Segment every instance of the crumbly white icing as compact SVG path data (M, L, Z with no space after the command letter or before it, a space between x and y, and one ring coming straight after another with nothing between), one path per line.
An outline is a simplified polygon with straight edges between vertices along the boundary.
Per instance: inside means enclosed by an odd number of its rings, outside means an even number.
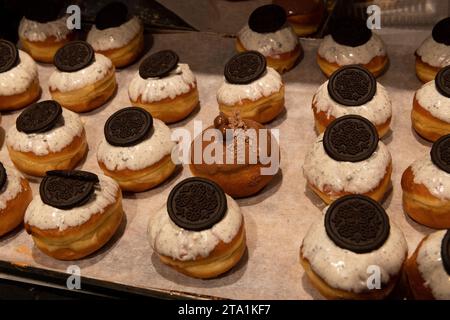
M104 51L123 47L129 43L142 29L142 23L138 17L135 16L125 23L117 27L109 28L102 30L97 29L94 24L91 29L88 33L86 41L93 47L95 51Z
M346 192L359 194L371 191L377 187L382 180L391 161L391 156L389 151L382 141L378 141L378 146L374 153L367 159L359 162L353 162L337 161L331 158L326 152L323 146L323 132L319 136L309 152L306 155L303 167L303 173L308 182L315 186L320 190L327 190L327 192Z
M439 92L436 88L434 79L432 80L422 86L416 93L416 98L421 107L430 112L436 118L446 122L450 124L450 98L447 97L439 93Z
M118 185L113 179L103 175L98 175L99 181L91 198L87 203L81 206L66 210L59 209L43 203L39 194L35 196L26 211L24 221L31 226L44 230L57 229L62 231L70 227L76 227L85 223L95 214L102 213L110 205L115 203L117 194L120 189Z
M62 118L56 126L47 132L27 134L23 132L18 131L15 125L12 125L7 132L6 137L6 142L8 146L17 151L22 152L31 152L36 155L41 156L60 151L74 141L74 138L81 135L83 131L83 124L79 115L69 110L63 108L62 114Z
M243 218L238 204L230 197L226 194L228 210L222 220L214 225L212 228L200 231L192 231L183 229L179 227L170 219L165 205L153 216L149 219L148 234L150 244L157 253L181 261L191 261L195 259L207 257L222 240L225 243L230 243L237 234L241 226Z
M61 92L66 92L76 90L104 79L113 66L111 60L102 54L95 53L95 61L90 65L80 70L73 72L63 72L57 69L52 73L49 79L49 88L54 91L57 90Z
M132 101L136 101L140 98L142 102L153 102L160 101L167 98L173 99L178 96L187 93L196 86L196 80L195 76L187 64L179 63L177 67L168 75L162 78L153 78L143 79L137 72L132 79L129 85L128 92L129 96Z
M422 243L417 256L417 260L418 269L422 277L425 281L425 286L429 288L436 299L441 300L450 300L450 276L444 268L441 255L441 251L442 241L447 231L445 230L440 230L429 235L426 240Z
M313 98L313 104L315 105L317 112L325 112L328 119L332 116L335 118L350 114L359 115L367 119L376 125L384 124L392 115L392 104L385 87L378 83L377 84L376 94L374 96L371 100L364 104L359 106L347 106L340 104L331 98L327 90L328 81L327 81L319 87Z
M444 45L446 44L439 43L434 40L432 36L429 36L421 45L416 52L418 56L420 56L422 61L434 67L444 67L450 64L450 46Z
M68 16L66 15L56 20L44 23L42 23L35 21L29 20L24 17L21 19L18 32L20 37L35 42L42 42L51 37L55 37L56 41L60 41L66 39L67 37L72 31L67 28L67 20Z
M176 144L175 142L171 140L171 130L161 121L154 118L153 121L153 132L151 137L133 146L127 147L120 147L109 144L104 136L98 146L97 155L97 160L105 165L108 170L123 170L127 169L134 170L139 170L150 166L156 163L171 153Z
M412 171L414 176L414 183L419 184L423 184L429 191L432 195L440 199L450 199L450 174L440 169L433 163L429 154L421 159L415 161L411 166Z
M398 275L406 258L408 250L406 240L402 232L394 223L390 222L390 233L384 244L379 248L371 252L359 254L339 247L329 238L326 232L324 224L324 214L318 221L312 224L303 241L302 248L303 257L308 260L313 271L330 286L337 289L358 293L369 291L367 284L367 280L374 273L367 270L369 266L378 266L380 269L382 284L387 284L391 278ZM325 214L328 207L323 210Z
M17 66L9 70L0 74L0 96L8 96L18 94L25 92L38 77L38 73L37 66L34 60L25 52L18 49L20 62Z
M329 62L332 63L336 63L341 66L343 65L356 64L368 64L375 56L386 56L386 51L385 46L380 37L377 34L373 33L368 42L360 46L354 47L342 45L335 42L331 35L325 36L318 49L318 54Z
M295 33L290 25L286 23L281 29L271 33L258 33L251 30L249 26L245 25L237 34L239 40L245 49L258 51L265 56L269 56L275 58L281 54L293 51L299 43L298 37Z
M12 200L23 190L21 182L23 178L22 174L17 170L8 166L4 166L6 173L7 179L5 184L0 190L0 211L6 208L8 201Z
M267 67L266 72L258 79L248 84L235 84L229 83L225 78L223 83L217 92L217 101L226 105L242 104L244 100L248 100L255 101L261 98L270 96L271 94L279 92L279 91L283 84L281 76L276 70L270 67Z

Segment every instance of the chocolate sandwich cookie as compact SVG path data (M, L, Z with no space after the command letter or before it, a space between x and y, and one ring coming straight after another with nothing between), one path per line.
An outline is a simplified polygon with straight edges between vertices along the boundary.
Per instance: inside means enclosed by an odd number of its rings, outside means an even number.
M166 76L173 70L177 67L179 61L179 57L174 51L170 50L163 50L153 54L149 56L143 60L139 67L139 74L143 79L154 78L161 78Z
M439 93L448 98L450 98L450 66L449 66L442 68L437 74L435 78L435 86Z
M341 248L357 253L365 253L373 251L381 247L385 242L389 236L390 230L389 218L380 204L367 196L359 195L349 195L338 199L332 203L326 211L324 223L327 235L335 244Z
M331 75L327 86L328 92L332 99L338 103L345 106L360 106L370 101L376 93L377 83L373 74L363 67L356 65L349 65L340 68Z
M94 51L90 44L84 41L72 41L60 48L56 53L54 57L54 64L59 71L66 72L75 72L85 68L92 64L95 60Z
M323 145L326 152L330 157L337 161L359 162L369 158L378 147L379 137L376 128L369 120L357 115L348 115L335 119L326 129L323 138Z
M447 231L442 241L441 248L441 255L442 261L444 268L449 276L450 276L450 230L447 230Z
M60 119L62 113L62 109L59 103L53 100L40 101L42 102L35 103L28 107L20 114L16 120L16 127L18 131L23 132L27 134L38 133L46 132L54 128Z
M248 20L248 24L251 30L258 33L270 33L275 32L280 29L285 24L287 19L285 10L281 6L273 4L269 4L256 8L251 14Z
M97 14L95 20L95 25L97 29L102 30L110 28L118 27L127 22L128 20L128 9L126 5L120 2L111 2L102 8Z
M6 40L0 39L0 73L2 73L6 72L10 70L19 64L20 61L18 51L15 45L11 42Z
M361 46L369 41L372 35L372 31L368 28L364 20L356 19L341 19L334 21L331 26L331 35L334 41L341 45L353 47Z
M223 219L227 211L227 200L224 192L216 183L204 178L193 177L183 180L174 187L170 193L167 202L167 207L168 213L172 221L181 228L188 230L197 231L208 229L212 227Z
M436 141L434 142L430 153L432 162L440 169L450 174L450 134L441 137Z
M97 175L89 172L78 170L70 170L66 171L62 170L56 170L52 171L48 171L46 175L41 182L39 191L42 201L46 204L53 207L66 210L81 206L88 202L95 190L95 186L99 181Z
M224 75L226 79L229 83L236 84L247 84L252 82L258 79L265 73L266 69L266 60L264 56L260 53L256 51L247 51L238 54L234 56L229 60L225 66L224 71Z
M450 45L450 16L439 21L433 28L432 32L432 36L433 38L436 42L444 44L448 46Z
M6 171L2 163L0 161L0 192L6 183L7 179L7 176Z
M33 0L29 0L25 2L25 10L24 15L26 19L41 23L45 23L57 20L60 12L62 8L62 1L52 0L41 0L37 1Z
M135 145L147 138L149 138L152 132L153 124L153 119L150 113L141 108L135 107L127 107L116 112L106 121L104 128L104 134L108 143L114 146L126 147Z

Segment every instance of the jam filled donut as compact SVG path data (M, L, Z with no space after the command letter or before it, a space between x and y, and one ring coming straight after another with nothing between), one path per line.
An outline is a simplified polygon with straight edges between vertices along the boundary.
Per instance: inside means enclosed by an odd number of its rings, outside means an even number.
M418 78L425 83L433 80L440 69L446 66L450 65L450 16L436 23L432 31L432 35L427 38L415 52L416 58L416 73Z
M31 105L22 112L16 120L16 124L10 127L6 135L6 143L10 158L16 167L21 171L27 174L35 176L43 176L47 171L57 169L61 170L74 168L87 152L88 148L85 131L80 117L75 113L63 108L55 101L48 100Z
M228 271L240 261L246 249L246 242L244 220L238 205L232 198L225 194L221 188L213 182L203 178L188 178L177 184L170 193L167 201L167 205L163 207L151 217L148 227L148 235L151 246L163 263L186 275L197 278L213 278Z
M95 53L92 48L88 43L81 41L74 41L67 44L58 50L54 58L54 63L57 69L51 75L49 79L49 88L52 98L57 101L64 107L76 112L85 112L90 111L100 106L112 97L116 90L115 68L110 59L101 54Z
M365 21L361 20L346 19L335 21L331 27L331 34L324 37L318 49L317 62L323 73L328 77L341 66L355 64L363 65L367 69L376 77L382 74L387 67L388 63L388 58L384 44L380 37L367 28Z
M417 90L414 97L411 115L412 125L418 134L424 138L431 141L435 141L444 135L450 134L450 65L441 69L437 74L434 81L430 81Z
M415 221L426 226L437 229L450 228L450 135L446 135L438 139L433 145L430 154L412 163L404 172L402 176L401 183L403 191L403 206L407 214Z
M325 297L329 299L363 300L368 299L384 299L393 291L400 278L407 255L408 250L405 238L401 230L389 220L388 216L380 204L368 197L360 195L348 195L337 200L324 210L324 215L310 227L302 243L300 250L300 260L307 276L314 287ZM381 277L379 288L370 278L374 273L373 266L378 268Z
M106 244L115 233L122 221L123 215L121 190L114 180L102 175L98 176L90 172L74 170L76 171L49 171L41 182L38 195L34 197L25 214L25 229L32 237L36 246L45 254L60 260L75 260L80 259L96 251Z
M341 197L348 194L363 194L377 201L382 200L390 187L392 168L392 162L390 153L384 143L379 140L375 126L365 118L355 115L347 115L336 119L327 127L324 133L319 135L311 150L306 155L303 167L303 173L309 186L322 200L328 204Z
M144 109L136 107L128 107L120 110L113 114L107 121L104 127L104 136L97 148L97 159L100 167L106 175L116 180L124 191L140 192L154 187L162 183L172 174L176 167L171 158L172 151L176 144L171 139L171 131L161 120L155 119Z
M420 243L412 256L408 260L406 264L406 272L412 294L415 299L424 300L450 300L450 230L439 230L425 237Z
M87 42L94 48L95 52L102 54L109 58L116 67L124 67L134 62L141 54L144 48L144 29L141 20L136 16L130 17L128 13L128 9L126 5L120 2L112 2L105 6L97 13L94 24L88 33L87 38Z
M132 79L129 85L128 91L129 97L133 105L141 107L145 109L152 114L152 116L161 120L166 123L171 123L179 121L187 117L199 104L199 96L195 76L190 69L188 64L183 63L179 63L179 58L177 54L171 50L162 50L151 55L144 59L141 63L138 71Z
M32 199L32 192L28 182L18 171L13 168L8 167L4 167L0 161L0 236L1 236L13 230L22 223L26 209Z
M38 72L36 64L30 56L23 51L18 50L14 44L6 40L0 39L0 111L15 110L26 106L38 99L40 95L41 91L39 83Z
M238 110L242 118L249 119L262 123L269 122L278 116L284 109L284 95L285 89L280 74L273 68L266 66L266 61L262 55L255 51L249 51L235 55L229 60L225 66L224 71L224 81L217 93L217 101L221 112L228 116L232 116Z
M272 136L269 130L265 129L263 125L251 120L243 119L237 114L229 118L222 114L215 118L214 125L208 128L200 135L195 138L191 145L191 160L190 169L193 175L209 179L217 183L229 195L234 198L249 196L255 194L265 187L273 178L278 170L270 174L264 172L264 168L268 169L273 164L269 163L263 164L258 153L259 150L266 149L268 157L274 156L270 153L274 150L279 153L279 149L277 141ZM209 157L207 150L217 150L221 149L223 157L219 163L215 162L203 157ZM208 137L213 129L217 129L215 138L212 142L210 137ZM266 131L264 135L260 133Z
M267 60L267 64L274 69L281 73L290 70L300 58L302 50L299 40L293 29L287 22L286 14L283 8L277 5L263 5L253 11L248 20L248 24L243 27L237 34L236 49L238 52L251 51L259 51Z
M287 14L287 20L292 26L295 32L299 36L307 36L315 33L318 29L324 17L325 11L324 1L320 0L304 0L300 1L296 0L274 0L273 2L278 5L284 8Z
M379 137L382 137L389 131L392 114L392 106L391 101L385 88L377 82L374 76L363 67L355 65L348 65L340 68L331 75L330 79L320 86L313 98L312 105L315 121L316 130L320 133L335 119L344 115L353 114L362 116L372 122L375 126L378 132Z
M24 16L20 22L18 33L23 48L37 61L47 63L52 63L56 51L64 45L75 38L75 33L67 27L68 14L59 18L59 12L62 10L61 1L49 0L43 1L27 1L27 5Z

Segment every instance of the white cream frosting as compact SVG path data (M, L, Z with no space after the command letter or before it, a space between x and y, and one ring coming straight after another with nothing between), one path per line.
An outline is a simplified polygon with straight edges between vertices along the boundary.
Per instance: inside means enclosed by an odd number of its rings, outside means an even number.
M415 161L411 166L412 171L414 176L414 183L419 184L423 184L430 192L434 196L440 199L450 199L450 174L440 169L433 163L429 154L421 159Z
M127 169L134 170L138 170L146 168L156 163L171 153L176 144L175 142L171 140L171 130L161 121L154 118L153 121L153 133L151 137L133 146L127 147L120 147L109 144L104 136L99 144L97 151L97 160L105 165L108 170L123 170Z
M306 155L303 167L303 173L307 181L321 190L329 192L346 192L360 194L371 191L378 186L386 173L388 167L391 162L391 156L389 151L382 141L378 141L378 146L374 153L367 159L359 162L353 162L337 161L331 158L326 152L323 146L323 133L317 139L311 149Z
M261 98L270 96L271 94L279 92L280 89L283 85L281 75L274 69L270 67L267 67L266 72L258 79L248 84L235 84L229 83L225 78L223 83L217 92L217 101L226 105L242 104L244 99L245 100L255 101Z
M61 92L66 92L76 90L97 82L105 78L108 73L113 67L111 60L102 54L95 53L95 61L90 65L80 70L73 72L63 72L57 69L52 73L49 79L49 88L54 91L57 90Z
M85 223L95 214L103 212L110 205L115 203L117 194L120 189L118 185L113 179L103 175L98 175L99 181L91 198L87 203L81 206L66 210L59 209L48 205L42 202L40 195L36 195L28 207L25 214L25 223L43 230L57 229L62 231L70 227L76 227Z
M376 94L374 96L371 100L364 104L359 106L347 106L340 104L331 98L327 90L328 81L327 81L319 87L313 98L313 102L318 112L325 112L328 119L332 116L335 118L350 114L355 115L359 115L367 119L376 125L384 124L392 115L392 104L385 87L378 83L377 84Z
M421 45L416 52L418 56L420 56L422 61L434 67L444 67L450 64L450 46L444 45L446 44L439 43L434 40L432 36L429 36Z
M358 293L369 291L367 284L367 280L374 272L368 272L368 266L377 266L380 268L382 284L387 284L391 278L398 275L406 258L408 250L406 240L402 232L394 223L390 222L390 233L384 244L379 248L371 252L359 254L339 247L329 238L326 232L324 224L324 214L318 221L312 224L303 241L302 248L302 254L309 262L314 272L333 288ZM323 210L325 214L328 207Z
M214 225L212 228L200 231L192 231L183 229L179 227L170 219L165 205L153 216L150 218L148 228L148 235L151 246L157 253L181 261L191 261L195 259L207 257L221 241L225 243L230 243L237 234L241 226L243 219L239 206L232 198L226 195L228 208L226 213L222 220Z
M375 56L386 56L386 51L385 46L380 37L377 34L373 33L368 42L360 46L354 47L342 45L335 42L331 35L325 36L318 49L318 54L329 62L332 63L336 63L341 66L352 64L368 64Z
M38 73L37 66L34 60L25 52L21 50L18 50L19 54L20 63L16 66L9 70L0 74L0 96L8 96L18 94L25 92L38 77Z
M7 132L6 137L6 142L8 146L17 151L24 152L31 152L36 155L41 156L60 151L71 143L76 136L81 136L83 129L83 124L79 115L69 110L63 108L62 114L62 118L56 126L47 132L27 134L23 132L18 131L15 125L12 125Z
M117 27L109 28L102 30L97 29L94 24L91 29L88 33L86 41L93 47L95 51L104 51L123 47L129 43L142 29L142 23L138 17L135 16L125 23Z
M0 190L0 210L7 208L7 203L15 198L23 190L21 182L23 178L21 173L15 169L8 166L4 166L6 173L7 179L5 184Z
M298 37L295 33L290 25L286 24L281 29L271 33L259 33L255 32L247 25L240 30L237 35L239 40L245 49L258 51L265 56L269 56L275 58L281 54L293 51L299 43Z
M418 269L422 277L425 281L425 286L429 288L436 299L441 300L450 300L450 275L445 271L442 260L441 251L442 241L447 231L448 230L442 230L430 234L420 247L417 257L417 261Z
M188 64L179 63L176 69L175 69L168 75L162 78L153 78L143 79L137 72L132 79L129 85L128 92L129 96L132 101L136 101L140 98L142 102L156 102L168 98L173 99L180 95L188 93L191 89L196 87L196 79Z
M66 39L71 32L67 27L67 20L68 16L64 16L56 20L44 23L42 23L35 21L29 20L24 17L21 19L19 27L19 36L33 42L42 42L51 37L55 37L56 41L60 41Z
M450 98L447 97L439 93L436 88L434 79L425 84L419 89L417 91L415 96L420 106L431 113L431 115L445 122L450 123Z

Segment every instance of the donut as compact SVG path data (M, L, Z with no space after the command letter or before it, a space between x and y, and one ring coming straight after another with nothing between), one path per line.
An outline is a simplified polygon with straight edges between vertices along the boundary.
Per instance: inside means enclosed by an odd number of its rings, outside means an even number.
M412 163L403 173L401 183L403 194L403 207L408 216L417 222L426 226L437 229L450 228L450 162L447 156L450 149L450 135L445 135L434 142L430 154L420 158Z
M7 111L20 109L30 104L38 99L41 93L39 82L38 72L36 64L30 56L25 52L17 49L14 44L6 40L0 39L0 51L2 58L0 62L0 111Z
M324 133L320 134L311 148L306 155L303 166L303 174L307 182L308 187L318 195L324 202L328 204L345 195L354 194L363 194L377 201L381 201L389 190L391 185L392 161L390 153L384 143L378 140L378 136L375 126L365 118L355 115L346 115L336 119L327 127Z
M116 91L115 69L110 59L103 55L98 53L94 53L93 49L88 43L81 41L74 41L67 44L58 50L55 56L54 63L57 69L52 73L49 79L49 90L52 98L66 108L76 112L87 112L99 107L108 101Z
M270 4L256 8L251 14L246 25L237 33L236 48L237 52L254 51L259 51L266 59L268 65L280 73L283 73L293 68L301 56L303 50L296 34L291 26L287 22L285 10L279 6L274 4Z
M52 170L64 170L73 169L86 154L88 147L86 139L86 135L83 124L79 116L75 113L63 108L56 101L50 100L36 103L25 109L16 119L16 124L10 127L6 134L6 143L9 155L16 168L25 173L34 176L44 176L47 171Z
M190 69L188 64L178 62L179 58L177 54L171 50L162 50L149 56L142 61L139 67L139 71L135 74L130 83L128 88L128 92L131 103L136 106L144 108L156 118L161 120L166 123L170 123L177 122L185 118L194 111L199 104L199 95L195 76Z
M450 81L445 79L450 79L450 65L441 69L437 74L434 80L428 82L416 91L413 101L411 116L412 126L419 135L430 141L435 141L441 137L450 133L450 114L448 111L450 107Z
M362 116L372 122L376 128L380 139L389 132L392 115L392 104L387 91L384 87L375 80L374 76L363 67L355 65L349 65L340 68L332 74L329 80L322 84L313 96L312 103L312 108L317 132L322 133L332 121L344 115L354 114Z
M260 123L266 123L271 121L277 117L285 109L284 104L284 95L285 91L284 84L279 73L273 68L266 66L266 62L263 56L259 53L255 51L249 51L233 56L226 64L224 70L225 79L217 92L217 100L220 112L230 117L238 110L242 118L253 120Z
M322 41L319 47L317 57L317 63L324 74L328 77L339 68L346 65L357 64L362 65L376 77L382 74L386 69L388 65L388 57L386 52L385 45L379 36L366 27L366 21L354 19L347 19L343 20L337 20L331 24L331 34L325 36Z
M151 247L159 258L161 262L190 277L206 279L216 277L228 271L240 261L246 249L246 241L244 220L238 204L229 196L225 194L219 186L210 180L195 177L183 180L174 187L168 197L167 204L150 217L148 228L148 236Z
M441 20L433 27L432 34L423 41L419 48L415 51L416 60L415 64L417 77L423 82L426 83L433 80L441 68L450 65L450 17Z
M111 2L101 9L97 14L94 24L88 33L86 41L93 47L96 52L109 58L117 69L131 64L137 60L143 52L144 46L144 31L143 24L140 19L136 16L129 17L127 7L124 3L118 2Z
M408 260L405 266L406 273L410 290L414 298L418 300L450 300L450 230L436 231L425 237L421 241L411 257Z
M127 107L119 110L108 119L104 127L104 136L98 146L97 151L97 161L104 174L116 180L123 191L141 192L157 186L166 180L174 171L176 167L171 158L172 151L177 144L171 140L171 131L160 119L155 119L144 109L136 107Z
M279 170L277 169L272 172L264 172L264 169L268 170L273 163L262 164L257 151L263 149L267 150L268 156L273 157L272 152L278 152L278 160L279 158L279 148L278 144L269 131L262 125L254 121L240 118L239 114L229 118L222 114L215 118L214 125L209 127L193 140L191 145L190 156L191 157L190 166L191 173L195 176L206 178L215 182L224 190L224 192L234 198L247 197L255 194L262 190L273 178ZM223 159L218 163L207 159L208 155L206 150L210 149L222 149ZM207 138L215 128L218 136L213 141ZM232 163L228 162L227 154L232 150ZM241 156L245 156L244 164L240 162ZM260 134L265 130L266 135ZM227 137L232 137L233 142ZM241 147L242 143L246 146Z
M311 225L301 244L300 251L300 262L310 283L327 299L340 299L351 300L384 299L390 295L400 279L407 256L408 250L406 240L402 232L390 219L380 204L367 196L359 195L347 195L337 200L324 209L324 214ZM379 287L369 278L374 274L372 267L377 267L380 274Z
M112 178L83 171L56 171L49 171L41 182L38 195L34 197L26 211L24 220L27 233L31 235L36 247L45 254L59 260L76 260L87 256L104 246L116 232L123 219L122 196L118 185Z
M26 208L32 200L32 192L28 182L18 171L11 167L5 166L0 162L0 236L7 234L21 224L22 224Z

